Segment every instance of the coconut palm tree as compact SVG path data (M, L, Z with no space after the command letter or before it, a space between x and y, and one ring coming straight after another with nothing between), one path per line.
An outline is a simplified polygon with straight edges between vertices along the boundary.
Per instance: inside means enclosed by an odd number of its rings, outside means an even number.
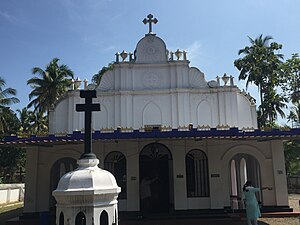
M268 87L269 90L265 92L264 96L264 100L262 105L260 106L265 109L264 110L265 120L262 125L266 125L266 121L270 122L268 123L270 124L274 124L277 119L277 115L279 114L283 119L285 116L285 114L283 110L281 109L286 108L287 108L286 101L286 100L282 95L278 94L274 88L270 87Z
M32 113L31 124L29 128L30 132L34 134L43 133L48 132L48 116L46 115L41 111L34 111L36 112Z
M276 87L280 85L280 81L279 77L282 63L283 55L275 52L282 48L282 45L275 42L269 43L269 41L273 39L271 36L265 36L261 35L254 40L248 36L251 45L239 50L239 55L242 54L245 56L234 61L234 64L240 72L239 76L239 80L246 80L246 88L248 88L248 85L252 83L256 85L260 94L260 99L261 105L259 110L260 118L261 119L260 124L263 125L267 123L264 119L269 119L271 123L278 117L274 115L278 113L282 116L285 116L281 108L286 106L284 103L285 99L281 96L276 94ZM272 105L275 101L277 105Z
M27 108L34 107L34 111L38 111L42 113L48 112L51 108L54 108L59 101L69 88L71 84L71 79L74 75L73 71L65 65L59 65L59 58L54 58L46 67L46 69L44 70L38 67L34 67L31 72L35 75L39 75L28 80L27 84L31 86L32 90L29 95L30 101Z
M16 89L10 88L5 88L6 83L4 79L1 76L0 78L0 107L5 107L10 105L14 103L18 103L19 101L19 99L15 97L17 92Z
M288 117L286 118L289 120L287 121L292 123L292 127L300 127L300 101L293 103L293 106L290 107L290 111Z
M9 120L9 118L13 119L14 115L14 114L10 108L8 106L14 103L18 103L19 101L19 99L15 97L17 92L16 89L10 88L5 88L6 83L4 79L1 76L0 78L0 131L2 134L7 133L7 132L9 128L13 124L10 124L11 120Z
M32 111L30 110L26 107L25 106L22 110L18 109L16 110L18 114L18 116L20 123L20 127L19 132L27 134L28 133L30 133L30 128L32 124L34 116Z

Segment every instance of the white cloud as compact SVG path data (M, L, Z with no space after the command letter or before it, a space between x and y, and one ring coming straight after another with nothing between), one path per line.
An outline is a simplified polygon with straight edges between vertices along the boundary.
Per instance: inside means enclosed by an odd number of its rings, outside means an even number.
M194 41L191 45L186 48L187 54L187 56L188 60L192 62L192 61L196 62L199 57L201 53L200 50L202 46L201 45L199 42L200 41Z
M25 19L23 18L19 18L12 15L6 12L2 11L0 11L0 21L1 19L2 18L8 22L15 25L27 26L31 26L32 28L33 24L29 22Z
M17 22L17 18L14 17L6 12L0 11L0 17L1 17L8 21L8 22L15 23Z

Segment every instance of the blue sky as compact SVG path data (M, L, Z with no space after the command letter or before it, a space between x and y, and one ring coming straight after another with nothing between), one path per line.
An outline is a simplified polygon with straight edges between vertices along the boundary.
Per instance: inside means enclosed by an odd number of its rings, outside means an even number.
M30 0L0 0L0 76L4 78L8 87L16 88L21 102L12 107L13 109L22 108L29 103L28 95L31 90L26 83L32 76L31 69L36 66L43 68L55 57L59 58L61 63L69 66L81 80L86 79L90 81L92 76L104 66L115 60L115 52L124 50L133 52L137 43L148 31L148 27L141 22L150 12L158 19L158 23L154 26L153 31L165 41L169 50L184 49L188 51L188 58L191 62L191 66L195 66L205 73L206 80L210 80L225 73L233 75L240 88L244 88L244 84L237 81L238 73L233 64L234 60L238 58L238 50L250 44L247 36L255 38L261 34L273 36L274 41L283 44L282 52L287 59L294 53L300 53L300 31L299 27L300 19L300 0L294 0L243 0L211 1L191 0L187 1L177 0L153 0L149 1L133 0ZM257 96L256 87L250 87L249 91L253 96Z

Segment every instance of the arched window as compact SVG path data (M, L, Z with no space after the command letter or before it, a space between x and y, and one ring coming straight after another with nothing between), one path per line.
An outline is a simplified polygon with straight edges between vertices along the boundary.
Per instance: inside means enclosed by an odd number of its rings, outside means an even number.
M127 176L126 169L127 171L126 164L126 157L121 152L115 151L110 153L106 156L106 157L104 161L104 168L109 171L115 176L118 186L122 187L121 188L121 192L119 195L119 199L126 199L127 197Z
M50 211L55 211L55 207L56 203L55 199L52 195L52 191L55 190L60 179L64 174L75 169L77 165L76 160L72 158L68 157L64 157L56 161L51 168L50 177L49 200L49 205Z
M241 184L245 184L248 179L247 178L247 166L245 158L242 158L240 162L240 172L241 180Z
M186 156L186 163L187 195L189 197L208 197L209 195L209 185L208 166L208 162L206 154L203 151L195 149L190 151L189 151Z
M61 212L59 218L59 225L64 225L64 216L63 212Z
M237 186L237 182L236 177L237 177L236 168L236 164L235 160L232 160L231 163L230 167L231 175L230 173L231 177L231 195L233 196L237 196L238 194Z
M79 212L76 216L75 221L75 225L86 225L86 218L83 212Z
M109 223L108 217L108 213L104 210L104 212L103 210L100 216L100 225L108 225Z

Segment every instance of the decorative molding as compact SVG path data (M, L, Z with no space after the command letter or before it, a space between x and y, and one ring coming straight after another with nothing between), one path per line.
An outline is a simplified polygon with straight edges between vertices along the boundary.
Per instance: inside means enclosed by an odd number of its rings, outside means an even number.
M160 76L155 73L151 72L147 72L143 77L143 81L142 81L145 88L158 88L160 86L160 82L161 82Z

